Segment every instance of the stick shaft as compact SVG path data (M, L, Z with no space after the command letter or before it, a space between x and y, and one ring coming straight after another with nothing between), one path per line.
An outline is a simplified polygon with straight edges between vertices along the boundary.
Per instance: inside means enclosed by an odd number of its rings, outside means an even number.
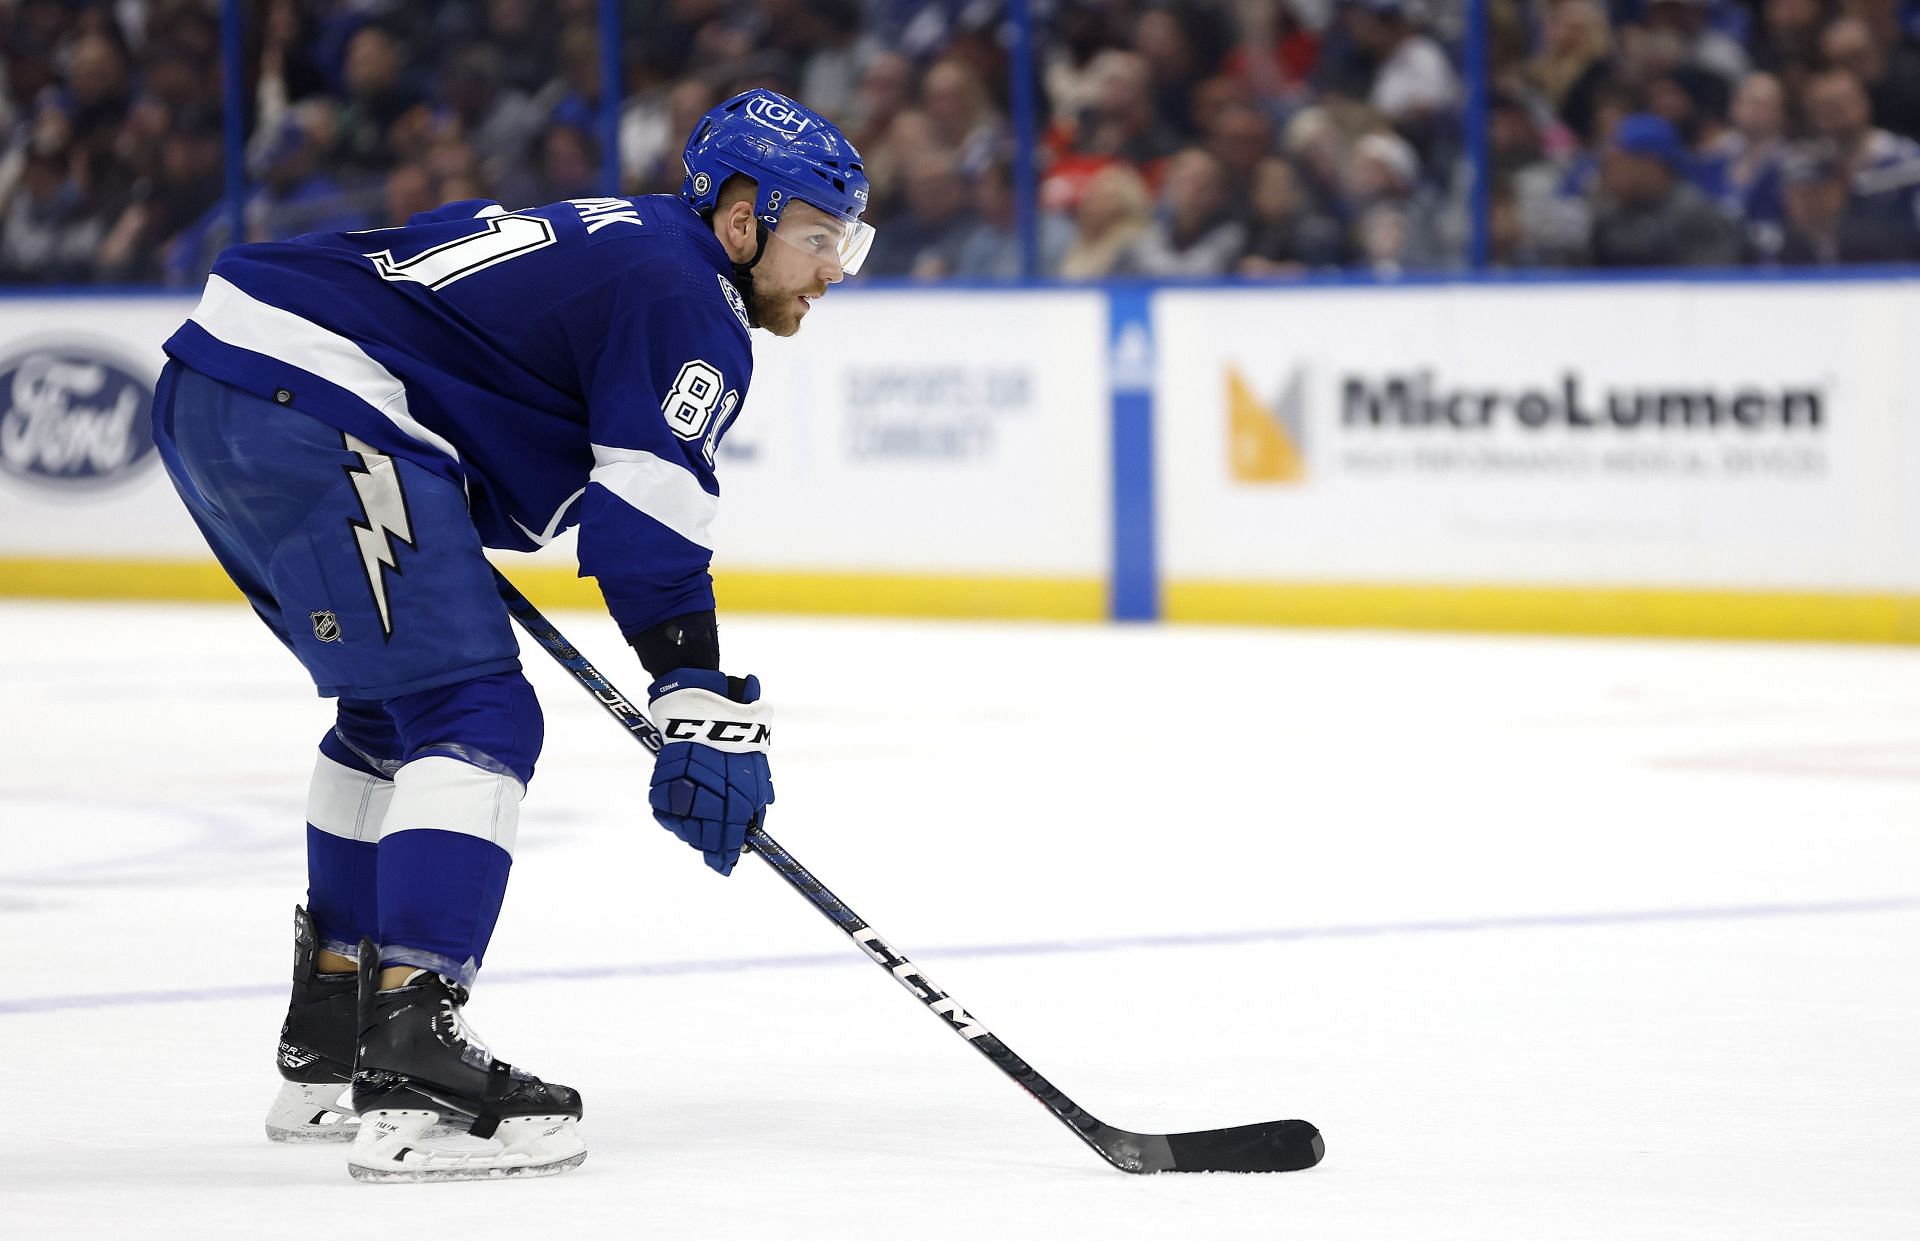
M1116 1136L1135 1137L1105 1125L1072 1101L936 985L756 823L746 834L749 850L763 858L787 884L850 937L863 954L890 973L907 990L1107 1160L1126 1171L1144 1171L1126 1142L1116 1142ZM635 739L657 754L664 739L642 710L616 688L496 569L496 586L512 617Z

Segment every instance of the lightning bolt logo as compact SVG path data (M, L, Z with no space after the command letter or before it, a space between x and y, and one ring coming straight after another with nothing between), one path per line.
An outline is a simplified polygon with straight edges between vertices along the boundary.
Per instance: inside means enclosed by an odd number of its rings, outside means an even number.
M384 636L391 637L392 622L382 566L399 571L392 539L396 537L412 549L414 545L404 496L395 461L349 433L343 436L345 446L361 458L362 467L345 467L360 502L365 521L351 520L362 561L380 617Z

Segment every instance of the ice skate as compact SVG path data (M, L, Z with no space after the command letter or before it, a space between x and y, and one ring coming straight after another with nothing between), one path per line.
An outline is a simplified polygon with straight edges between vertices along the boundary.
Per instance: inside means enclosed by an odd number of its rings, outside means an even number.
M353 1078L352 1101L360 1122L349 1157L349 1173L364 1181L430 1181L552 1175L581 1164L587 1154L577 1123L582 1113L580 1095L569 1087L549 1083L495 1059L466 1025L460 1011L468 996L465 988L440 975L416 969L398 989L375 990L377 967L363 948L359 1057Z
M356 1027L357 980L355 974L321 975L314 964L319 945L311 917L303 907L295 907L296 950L291 999L278 1044L277 1064L283 1083L266 1116L265 1127L268 1139L278 1142L350 1141L359 1124L349 1098Z

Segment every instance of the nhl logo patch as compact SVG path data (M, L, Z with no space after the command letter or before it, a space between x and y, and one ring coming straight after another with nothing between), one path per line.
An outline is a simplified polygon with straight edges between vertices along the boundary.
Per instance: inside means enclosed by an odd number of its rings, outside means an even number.
M338 642L341 638L341 632L335 611L327 610L310 612L310 619L314 635L317 640L324 643Z

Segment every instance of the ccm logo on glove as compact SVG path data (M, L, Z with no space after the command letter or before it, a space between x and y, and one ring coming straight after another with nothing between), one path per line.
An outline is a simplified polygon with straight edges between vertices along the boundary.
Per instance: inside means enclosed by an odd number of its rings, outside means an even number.
M668 740L703 741L709 744L732 743L760 746L770 744L770 727L764 723L742 721L676 718L667 720L661 731Z

